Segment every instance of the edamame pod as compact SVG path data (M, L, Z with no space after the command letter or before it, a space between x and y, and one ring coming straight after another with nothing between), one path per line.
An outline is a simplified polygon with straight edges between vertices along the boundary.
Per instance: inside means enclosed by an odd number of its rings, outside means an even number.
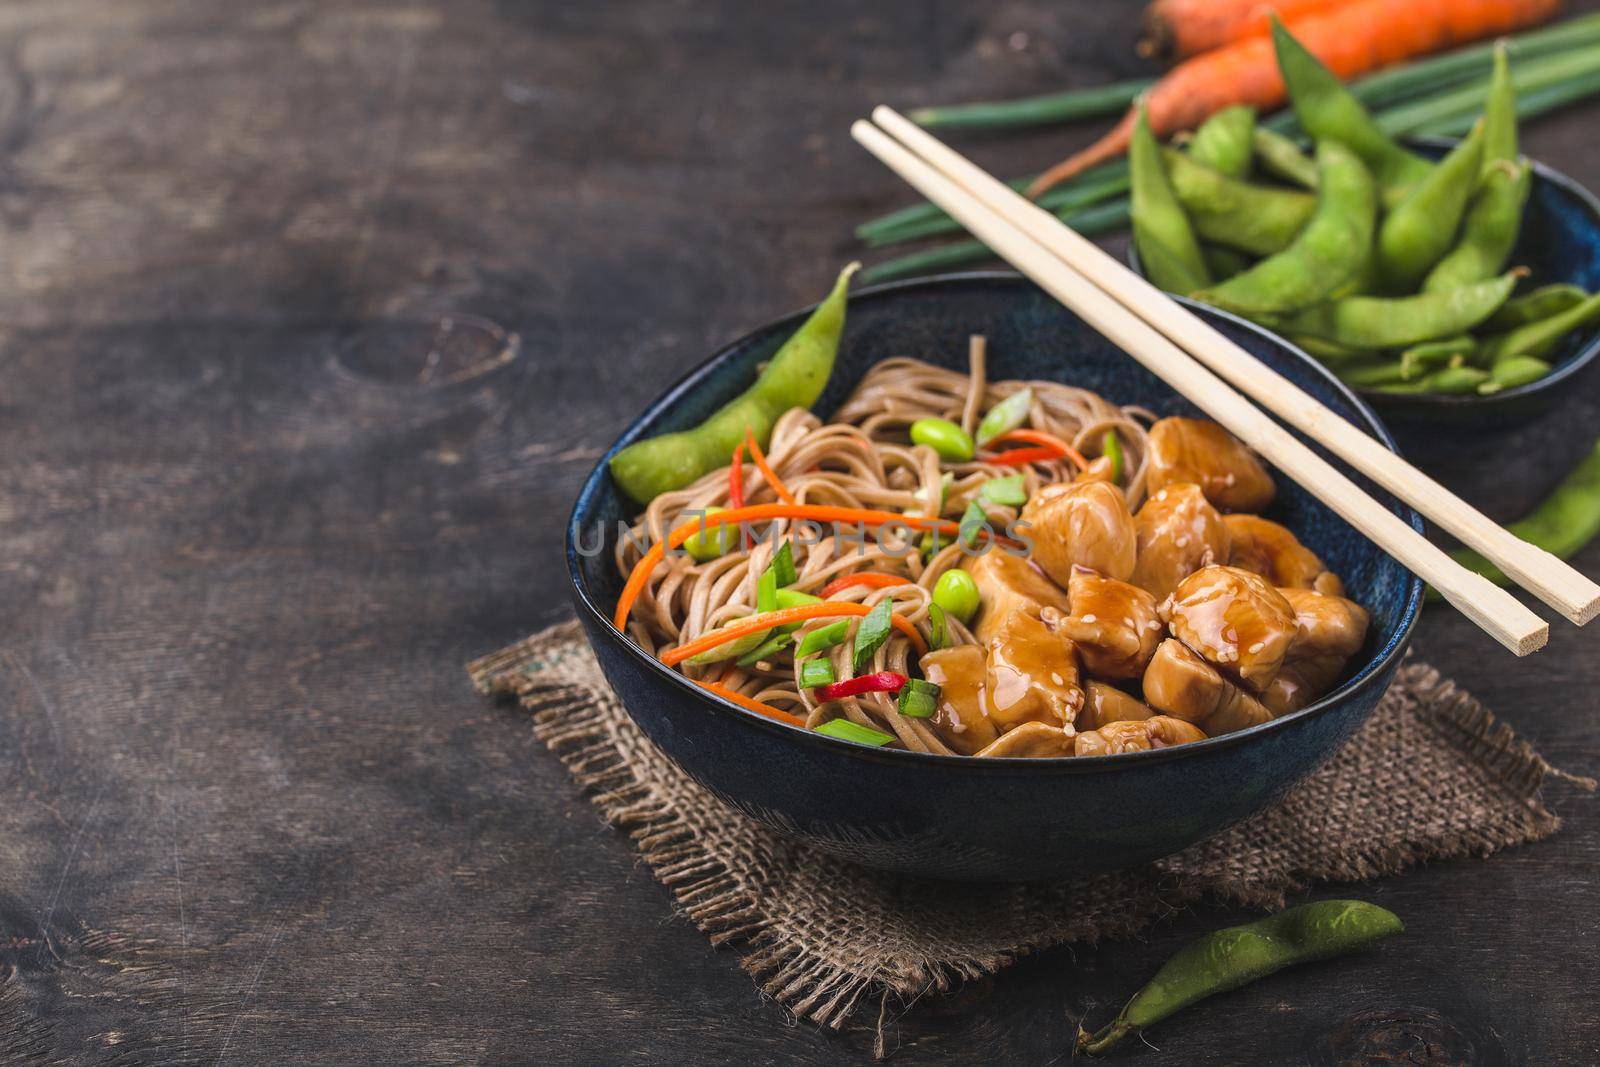
M1600 442L1597 442L1584 459L1573 468L1545 500L1521 520L1508 524L1507 529L1518 537L1563 559L1569 558L1600 534ZM1507 576L1482 556L1468 548L1452 552L1453 557L1469 569L1483 575L1496 584L1503 586L1508 584Z
M1139 107L1129 149L1133 240L1152 283L1168 291L1186 294L1209 284L1211 277L1193 229L1168 180L1160 149L1149 126L1142 102Z
M1331 365L1369 359L1374 355L1372 351L1349 347L1314 335L1290 335L1288 339L1294 344L1323 363Z
M1305 188L1314 190L1317 185L1317 174L1315 162L1303 152L1293 139L1265 126L1257 126L1253 132L1253 150L1262 167L1271 174Z
M1481 357L1492 365L1509 356L1527 356L1542 358L1550 352L1561 339L1571 332L1600 322L1600 292L1559 313L1483 340L1481 350Z
M1487 332L1503 332L1556 315L1586 300L1589 294L1579 286L1566 283L1546 285L1510 300L1483 324Z
M1448 251L1478 182L1482 157L1482 124L1460 143L1386 215L1378 231L1376 254L1380 280L1394 292L1413 292L1425 275Z
M1489 371L1487 380L1478 386L1478 393L1488 395L1536 381L1548 374L1552 368L1547 361L1528 356L1511 356L1496 362Z
M1380 186L1385 205L1397 204L1414 184L1422 180L1433 168L1429 162L1401 148L1378 128L1363 105L1340 80L1285 29L1274 14L1272 18L1272 33L1279 66L1295 113L1303 129L1316 141L1333 140L1346 144L1367 166Z
M1218 307L1252 316L1288 313L1319 303L1361 271L1372 239L1376 213L1374 182L1362 163L1350 150L1333 140L1318 144L1319 195L1315 212L1289 247L1235 277L1195 295Z
M1253 153L1253 132L1255 128L1255 109L1245 105L1235 105L1218 111L1205 120L1196 131L1188 147L1190 157L1230 177L1243 178L1249 171Z
M1402 367L1398 360L1391 360L1386 362L1356 366L1334 368L1334 373L1346 384L1360 388L1374 388L1387 385L1397 385L1404 382Z
M1076 1050L1096 1054L1108 1051L1126 1036L1143 1030L1202 999L1240 986L1292 965L1341 955L1403 930L1403 923L1391 912L1373 904L1352 900L1327 900L1291 908L1250 924L1218 930L1197 939L1176 953L1131 1000L1113 1022L1092 1035L1080 1029Z
M1202 246L1202 251L1211 274L1216 280L1224 280L1248 269L1252 261L1247 255L1234 249L1219 245L1206 244Z
M1422 284L1423 292L1454 288L1492 277L1501 270L1516 244L1523 210L1531 184L1531 172L1526 163L1518 164L1498 160L1484 177L1462 224L1458 243L1428 273Z
M1316 197L1306 193L1246 182L1231 178L1183 153L1168 148L1163 155L1170 184L1200 238L1258 256L1271 255L1288 247L1316 210Z
M666 434L633 443L613 456L609 465L615 483L634 501L643 505L660 494L689 485L707 473L729 463L733 448L742 441L748 428L765 447L775 419L791 407L809 408L819 397L831 373L844 323L849 279L861 265L852 262L840 274L832 290L807 319L779 349L753 385L693 429Z
M1502 40L1495 45L1491 78L1485 104L1484 116L1483 173L1487 176L1491 167L1500 162L1516 162L1518 158L1516 95L1509 68L1506 42Z
M1513 271L1494 279L1455 289L1398 298L1355 296L1317 306L1275 322L1285 333L1315 335L1350 347L1371 349L1404 348L1426 341L1455 336L1468 331L1491 315L1507 298L1520 273Z
M1465 394L1474 392L1491 378L1489 372L1475 367L1463 366L1445 367L1427 377L1424 382L1426 392L1441 394Z
M1420 379L1448 365L1458 365L1475 350L1476 343L1470 335L1462 334L1412 346L1401 352L1400 363L1403 379L1408 381Z

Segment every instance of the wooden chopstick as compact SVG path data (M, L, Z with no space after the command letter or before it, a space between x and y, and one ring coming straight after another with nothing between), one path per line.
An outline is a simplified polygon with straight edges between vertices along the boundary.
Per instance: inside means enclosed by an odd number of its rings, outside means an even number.
M1064 262L1030 234L872 124L859 120L850 129L854 138L930 200L941 207L987 245L1353 525L1409 569L1435 587L1443 597L1516 655L1525 655L1545 645L1549 626L1506 591L1468 570L1432 544L1161 333Z
M951 180L1032 236L1034 240L1236 387L1408 503L1459 540L1478 551L1518 583L1581 627L1600 613L1600 585L1555 556L1515 536L1348 421L1335 415L1309 394L1260 362L1222 333L1046 211L1009 188L891 109L880 105L872 114L879 125Z

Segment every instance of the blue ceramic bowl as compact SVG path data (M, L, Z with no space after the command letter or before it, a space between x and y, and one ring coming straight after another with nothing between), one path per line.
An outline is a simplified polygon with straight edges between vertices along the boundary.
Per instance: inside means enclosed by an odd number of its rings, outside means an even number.
M1041 760L945 757L856 746L758 717L703 691L627 640L609 621L624 579L614 571L611 551L619 525L632 514L610 479L605 460L634 440L693 425L744 388L807 313L796 313L735 341L683 378L625 431L587 478L570 517L566 546L574 603L598 660L627 710L649 737L692 776L747 815L774 829L849 860L917 875L975 880L1028 880L1119 868L1177 851L1263 809L1329 757L1370 714L1399 661L1421 606L1422 584L1292 482L1281 478L1273 516L1289 525L1337 572L1374 616L1368 643L1337 690L1305 710L1248 730L1189 745L1123 756ZM868 368L887 357L909 355L964 370L969 335L986 334L992 377L1053 379L1091 388L1122 403L1138 403L1163 414L1198 414L1193 407L1052 298L1015 274L961 275L868 288L852 295L840 357L817 411L837 408ZM1201 308L1226 334L1337 412L1394 446L1373 413L1312 360L1245 322ZM1419 517L1368 483L1364 487L1419 529Z

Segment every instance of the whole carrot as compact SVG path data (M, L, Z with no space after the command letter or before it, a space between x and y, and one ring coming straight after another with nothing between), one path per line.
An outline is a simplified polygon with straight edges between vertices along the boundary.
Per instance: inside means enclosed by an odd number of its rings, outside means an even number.
M1269 13L1275 12L1284 22L1346 3L1351 0L1184 0L1153 0L1144 11L1141 24L1144 35L1137 46L1140 55L1165 61L1186 59L1244 38L1267 34Z
M1384 66L1538 23L1555 14L1561 0L1353 0L1327 11L1297 19L1289 26L1305 47L1341 78L1347 79ZM1284 87L1269 37L1251 37L1185 61L1162 78L1145 96L1149 123L1158 137L1193 128L1218 109L1245 103L1265 112L1284 103ZM1131 109L1106 136L1041 174L1026 190L1033 197L1094 165L1122 154L1128 146L1136 115Z

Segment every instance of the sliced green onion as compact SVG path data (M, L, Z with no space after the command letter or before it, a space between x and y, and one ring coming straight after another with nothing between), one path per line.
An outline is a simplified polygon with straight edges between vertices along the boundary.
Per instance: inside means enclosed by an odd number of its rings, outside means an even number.
M764 614L778 610L777 595L778 585L776 573L770 568L761 574L758 580L757 589L757 612Z
M783 632L776 632L754 649L737 659L736 665L740 667L749 667L764 660L769 660L792 643L793 639L791 634Z
M987 528L988 516L981 504L976 501L971 501L959 522L958 538L961 543L969 548L974 547L980 532Z
M796 651L796 656L800 657L833 648L844 641L848 635L850 621L845 619L821 627L804 634Z
M694 665L699 665L720 662L742 656L763 643L771 631L763 630L736 638L707 650L689 658L687 662Z
M934 716L941 693L941 686L922 679L910 679L900 692L898 702L898 712L908 717L927 718Z
M862 620L857 629L853 648L852 661L854 672L859 674L872 660L877 651L887 640L892 629L891 618L893 610L893 598L885 598L877 603Z
M823 658L804 659L800 664L799 683L802 688L812 688L832 684L836 681L836 675L831 661Z
M872 728L859 725L847 719L833 719L816 727L815 732L842 740L873 747L881 747L895 740L892 735Z
M1026 494L1023 475L1019 474L991 479L982 486L978 494L979 500L1002 506L1011 506L1020 507L1026 503Z
M981 447L997 436L1019 427L1027 418L1033 399L1031 388L1026 387L994 405L985 415L977 428L976 443Z
M797 590L781 588L776 591L776 600L778 607L782 609L813 604L822 603L822 598Z
M1114 484L1120 484L1123 478L1124 458L1124 452L1119 438L1114 431L1106 430L1102 440L1102 455L1110 461L1111 471L1111 479Z
M793 584L798 577L793 558L792 546L790 540L785 540L773 556L768 568L776 577L776 586L785 587Z
M928 643L930 651L936 651L945 647L948 641L948 624L945 610L941 605L930 601L928 611L930 632Z

